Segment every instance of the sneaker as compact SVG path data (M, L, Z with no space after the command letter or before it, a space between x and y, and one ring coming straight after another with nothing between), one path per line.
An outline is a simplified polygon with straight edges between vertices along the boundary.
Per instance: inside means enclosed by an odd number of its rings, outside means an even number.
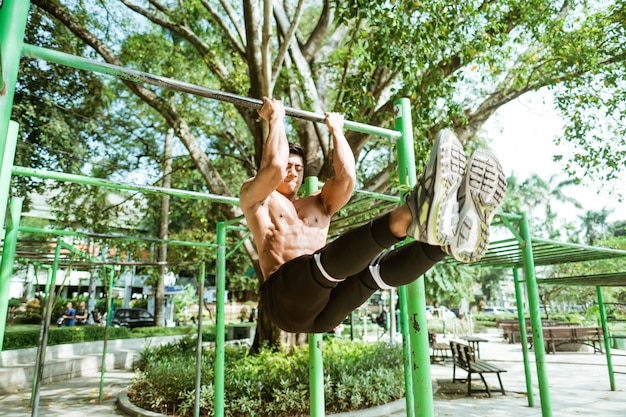
M449 246L444 249L460 262L468 263L477 261L483 257L487 249L489 242L491 221L503 201L506 189L506 179L502 168L496 157L492 153L482 150L476 150L469 160L463 184L459 190L459 217L458 228Z
M451 130L445 129L438 133L426 167L414 188L404 196L412 215L412 220L407 230L407 234L416 240L436 246L443 246L448 245L455 234L458 221L458 211L457 192L462 182L465 164L466 160L462 144Z

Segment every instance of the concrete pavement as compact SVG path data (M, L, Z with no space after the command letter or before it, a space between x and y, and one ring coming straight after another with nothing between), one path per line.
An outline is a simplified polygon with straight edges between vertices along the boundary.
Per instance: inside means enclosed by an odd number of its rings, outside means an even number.
M588 352L560 352L547 356L548 381L550 388L551 415L555 417L576 416L620 417L626 415L626 374L615 374L616 391L611 391L605 356ZM481 344L481 358L497 364L508 371L501 376L508 395L503 396L496 392L490 399L484 395L474 395L470 397L454 395L444 392L449 386L452 375L452 365L448 363L444 365L435 364L431 366L435 395L434 407L436 416L468 416L512 417L543 416L536 381L536 366L532 364L534 407L529 407L527 398L523 364L520 344L507 344L496 334L483 334L490 341ZM104 381L104 401L98 404L100 373L86 374L68 381L57 382L43 387L37 416L100 417L122 414L116 403L117 396L124 391L133 376L132 372L121 370L107 371ZM22 390L0 396L0 416L17 417L32 415L29 404L30 390ZM357 412L336 414L335 417L396 417L407 416L403 400L381 407ZM626 373L626 356L613 356L615 369ZM487 380L494 389L498 380L492 375L486 375ZM614 350L614 354L626 355L625 351ZM465 376L462 370L460 376Z

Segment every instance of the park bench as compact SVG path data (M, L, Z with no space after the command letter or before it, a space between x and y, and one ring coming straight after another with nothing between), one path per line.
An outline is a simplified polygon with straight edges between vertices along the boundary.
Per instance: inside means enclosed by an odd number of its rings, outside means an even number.
M450 345L447 343L437 342L437 335L433 332L428 332L429 340L429 346L431 350L430 361L432 363L438 362L445 363L445 360L449 357L448 352L450 352Z
M554 326L552 327L543 327L544 346L547 353L556 353L556 348L564 344L583 344L592 347L595 353L603 353L601 342L603 341L602 327L563 326ZM532 335L529 335L529 339L532 343Z
M501 393L505 395L500 373L508 371L484 360L477 359L474 354L473 349L468 345L450 340L450 347L453 359L453 382L460 381L467 381L467 396L474 392L486 392L491 398L491 392L489 386L486 381L484 375L488 373L497 375ZM484 389L473 389L471 384L472 378L472 374L478 374L480 377L485 387ZM464 379L456 378L456 369L457 367L466 371L468 376Z
M519 320L496 320L496 326L502 329L503 333L503 339L508 341L509 344L521 342L519 323ZM575 323L559 322L552 320L541 320L542 327L573 326L579 326ZM526 327L526 333L530 334L532 329L530 319L525 319Z

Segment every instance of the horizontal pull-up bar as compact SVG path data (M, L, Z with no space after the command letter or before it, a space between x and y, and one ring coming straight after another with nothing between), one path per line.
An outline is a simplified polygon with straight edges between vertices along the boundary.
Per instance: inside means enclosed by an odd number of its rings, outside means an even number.
M27 44L23 44L23 55L75 68L114 76L123 79L135 82L142 82L161 87L231 103L237 105L256 109L260 109L263 104L262 100L242 96L196 85L115 65L72 55ZM391 138L400 137L401 132L346 120L343 126L349 130ZM311 112L288 107L284 107L287 115L319 123L325 123L325 116Z

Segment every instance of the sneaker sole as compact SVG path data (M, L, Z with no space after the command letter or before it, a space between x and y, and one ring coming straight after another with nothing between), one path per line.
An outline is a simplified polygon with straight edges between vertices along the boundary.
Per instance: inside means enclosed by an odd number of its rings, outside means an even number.
M444 246L449 244L456 231L459 219L458 212L457 191L462 183L466 160L463 146L453 133L444 130L438 134L435 143L437 169L435 173L434 191L427 222L427 239L429 244L437 246Z
M486 251L489 244L491 221L503 201L506 190L506 181L503 169L494 155L486 151L476 150L472 156L468 164L465 182L466 192L465 201L459 215L459 223L457 233L450 246L451 252L457 260L467 263L474 262L482 258Z

